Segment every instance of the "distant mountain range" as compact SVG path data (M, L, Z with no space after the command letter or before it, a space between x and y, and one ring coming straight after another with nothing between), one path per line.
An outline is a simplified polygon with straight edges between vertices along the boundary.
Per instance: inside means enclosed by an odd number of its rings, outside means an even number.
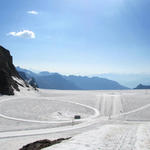
M134 89L150 89L150 85L144 85L140 84Z
M73 75L67 76L56 73L51 73L46 71L38 73L35 73L29 70L18 67L15 68L19 71L17 72L24 72L26 75L26 77L34 79L39 88L46 89L52 89L69 90L118 90L129 89L115 81L106 79L105 78L95 77L79 76L75 76Z
M132 88L136 87L139 83L141 83L145 85L150 85L150 73L142 73L132 74L134 73L130 74L121 74L117 73L119 74L115 73L106 73L104 74L99 74L95 75L101 78L106 78L112 80L114 80L118 82L123 85L128 86L126 87Z

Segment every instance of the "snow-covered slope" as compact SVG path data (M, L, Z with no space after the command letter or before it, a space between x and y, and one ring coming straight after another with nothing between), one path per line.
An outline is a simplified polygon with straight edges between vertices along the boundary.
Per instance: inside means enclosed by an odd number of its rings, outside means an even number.
M23 95L21 96L25 95L24 96L26 95L30 95L32 93L34 95L36 95L38 91L38 89L36 89L29 84L29 83L25 81L21 78L16 77L12 76L12 78L16 83L18 85L18 89L20 90L17 90L13 88L15 96L16 95L21 95L19 96Z

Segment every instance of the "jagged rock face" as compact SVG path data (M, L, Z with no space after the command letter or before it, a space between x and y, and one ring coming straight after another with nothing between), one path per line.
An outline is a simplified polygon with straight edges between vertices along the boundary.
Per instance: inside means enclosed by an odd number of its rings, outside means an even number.
M10 52L1 46L0 47L0 93L3 94L10 95L14 95L14 89L18 91L19 91L18 84L15 80L13 80L12 76L17 78L20 79L21 79L21 78L15 68L12 61L12 55L11 57Z

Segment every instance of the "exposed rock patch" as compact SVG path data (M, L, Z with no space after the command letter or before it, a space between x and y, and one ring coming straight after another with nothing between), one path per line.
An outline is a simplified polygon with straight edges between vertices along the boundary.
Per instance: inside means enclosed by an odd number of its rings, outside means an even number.
M18 150L42 150L40 149L45 148L51 146L55 144L61 143L62 141L70 139L71 138L59 138L61 139L57 139L52 141L47 139L41 140L28 144L24 146L20 149Z

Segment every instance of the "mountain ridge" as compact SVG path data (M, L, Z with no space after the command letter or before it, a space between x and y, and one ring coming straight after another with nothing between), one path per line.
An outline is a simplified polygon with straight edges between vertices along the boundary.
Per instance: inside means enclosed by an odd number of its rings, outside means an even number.
M133 89L150 89L150 85L146 85L140 84L135 88Z
M119 84L118 82L104 78L95 77L81 76L69 75L69 76L58 74L60 73L51 73L47 71L43 71L39 73L35 73L29 70L20 68L21 67L16 67L18 71L22 71L28 74L28 75L32 75L37 83L39 87L40 88L49 89L53 89L70 90L115 90L130 89L126 87Z
M141 83L145 85L150 85L150 73L104 73L102 74L96 74L96 76L105 78L116 81L123 85L128 86L126 87L132 88L136 87L139 83Z

